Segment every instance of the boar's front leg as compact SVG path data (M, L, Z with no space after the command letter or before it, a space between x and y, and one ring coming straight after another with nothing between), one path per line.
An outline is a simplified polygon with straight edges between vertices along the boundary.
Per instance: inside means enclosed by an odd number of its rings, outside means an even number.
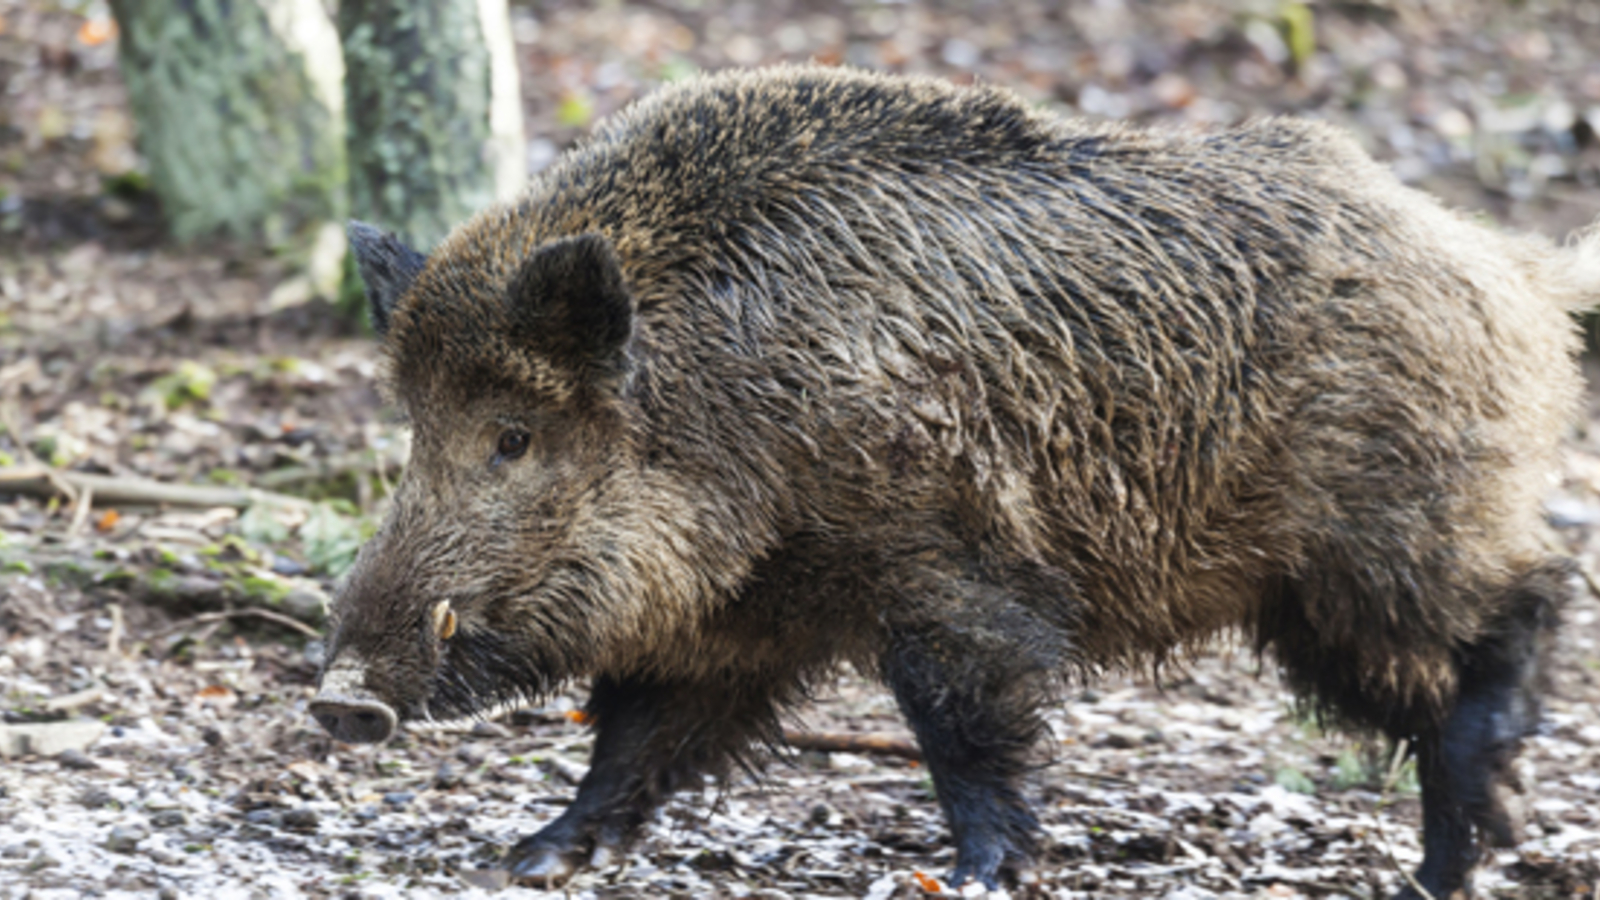
M675 789L697 782L703 773L720 774L758 739L769 736L777 721L769 694L759 683L720 685L656 682L643 679L596 678L587 709L597 728L590 769L581 782L572 805L546 827L515 845L502 863L513 877L545 885L559 883L586 866L601 867L616 861L654 811Z
M1042 727L1037 711L1049 676L1039 660L1026 653L986 646L981 625L976 636L964 629L920 628L893 633L882 661L885 678L917 738L957 848L956 866L949 879L956 888L973 879L991 889L1029 863L1035 848L1038 823L1021 794L1020 781Z

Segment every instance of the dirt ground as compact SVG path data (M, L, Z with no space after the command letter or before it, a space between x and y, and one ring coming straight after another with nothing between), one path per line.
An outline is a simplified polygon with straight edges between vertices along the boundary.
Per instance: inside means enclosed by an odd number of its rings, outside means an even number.
M35 742L0 764L0 897L485 897L497 886L483 868L569 802L590 738L573 714L582 688L487 722L414 730L379 748L333 745L305 715L323 645L316 637L339 574L382 510L407 442L374 388L374 346L300 289L294 262L242 245L169 246L153 200L138 190L138 161L103 2L0 1L0 467L42 463L80 472L290 494L298 500L250 508L47 500L0 490L0 737ZM1064 113L1205 126L1273 112L1327 118L1349 127L1407 180L1513 227L1560 236L1600 215L1600 3L1392 0L1328 2L857 3L675 1L516 5L513 16L523 80L530 171L542 168L595 121L661 81L701 69L807 59L998 81ZM1064 897L1382 897L1419 861L1415 777L1369 743L1322 733L1290 704L1270 665L1226 644L1160 683L1125 677L1085 686L1052 714L1053 745L1031 788L1050 840L1026 893ZM763 780L739 779L672 802L621 866L583 875L559 894L575 897L916 897L936 890L954 855L923 770L896 756L805 751L774 765ZM1566 898L1600 894L1600 602L1591 588L1569 605L1545 725L1524 753L1524 843L1486 858L1476 882L1483 897ZM1594 402L1550 486L1551 539L1600 572L1600 402ZM890 699L877 685L843 672L836 690L795 715L799 730L905 736ZM495 896L544 896L514 886Z

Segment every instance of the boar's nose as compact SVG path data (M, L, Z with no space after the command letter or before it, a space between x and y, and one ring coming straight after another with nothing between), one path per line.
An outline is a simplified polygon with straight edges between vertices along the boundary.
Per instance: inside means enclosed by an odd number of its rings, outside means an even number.
M337 740L349 743L377 743L385 740L393 734L397 724L397 716L388 705L373 699L338 695L317 697L310 705L310 714Z

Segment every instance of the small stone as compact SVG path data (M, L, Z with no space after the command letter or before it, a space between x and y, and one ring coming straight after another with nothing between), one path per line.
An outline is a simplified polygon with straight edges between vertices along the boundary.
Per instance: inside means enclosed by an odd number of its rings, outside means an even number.
M88 809L99 809L111 806L115 803L113 795L107 790L103 788L91 788L79 797L79 803Z
M855 774L863 774L873 770L876 766L871 759L859 754L843 752L833 752L828 754L828 766L831 770Z
M278 810L268 808L253 810L245 814L246 822L253 825L278 825L281 819L281 815Z
M221 747L225 742L225 738L219 729L214 726L207 726L203 729L201 737L203 741L210 746L214 748Z
M544 723L549 718L538 710L525 708L512 711L509 715L508 720L513 727L529 727Z
M354 817L359 821L368 822L375 820L379 817L380 813L377 807L371 804L367 804L357 808L353 813Z
M183 811L176 809L160 810L149 817L152 827L163 829L178 827L188 823L187 817Z
M138 843L148 836L144 830L136 826L116 826L110 832L105 845L109 851L121 853L132 853L136 851Z
M180 764L172 767L170 771L174 779L184 783L195 783L198 779L196 775L188 766Z
M285 813L282 818L282 827L298 831L315 831L319 825L319 817L316 812L305 807L301 807Z
M383 802L388 805L395 807L402 807L410 804L415 798L415 793L411 792L390 792L383 795Z
M106 723L93 719L72 719L57 722L39 723L0 723L0 758L31 754L44 757L56 756L69 749L83 751L106 731Z
M99 765L80 750L73 748L68 748L57 755L57 761L63 768L82 771L98 769Z
M447 762L440 765L436 773L434 784L439 789L449 789L459 786L462 780L460 773L455 766Z
M504 726L494 722L480 721L473 726L469 736L478 739L490 738L497 739L509 738L513 736L512 732Z
M179 900L181 895L178 890L169 886L161 888L158 892L158 900Z
M1100 742L1101 746L1113 749L1131 749L1143 745L1145 742L1143 733L1136 729L1123 727L1115 727L1107 730Z
M60 861L49 855L45 852L41 851L26 865L25 872L36 872L43 869L58 866L60 865Z
M320 625L326 621L329 604L328 598L319 591L302 588L291 591L283 597L279 605L285 613L301 621L314 625Z
M12 844L0 849L0 858L9 859L22 859L27 858L30 852L29 848L22 844Z

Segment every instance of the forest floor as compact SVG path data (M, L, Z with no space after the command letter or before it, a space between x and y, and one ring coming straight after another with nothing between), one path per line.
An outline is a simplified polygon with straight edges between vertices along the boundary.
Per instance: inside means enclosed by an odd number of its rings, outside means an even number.
M383 509L407 442L375 389L375 346L306 292L295 260L239 245L170 246L144 193L103 2L0 1L0 470L24 466L290 495L296 500L237 508L36 497L0 482L0 745L15 756L0 762L0 897L152 896L271 897L483 895L497 886L485 869L510 844L559 813L583 770L590 734L573 716L582 687L491 722L410 731L380 748L334 745L306 716L323 644L316 636L338 575ZM1315 116L1348 126L1408 181L1511 226L1560 236L1600 215L1600 5L1582 2L1158 2L910 4L683 3L515 6L532 170L543 166L598 118L662 80L707 68L809 59L999 81L1064 111L1203 126L1271 112ZM1224 643L1162 681L1121 676L1084 687L1052 713L1052 759L1030 786L1049 837L1030 892L1059 897L1386 897L1419 858L1415 777L1368 742L1323 733L1290 704L1268 661ZM621 866L582 875L565 890L571 897L918 897L952 865L953 851L923 769L896 756L805 751L772 766L763 780L744 778L672 801ZM1484 897L1595 897L1600 875L1600 599L1583 592L1568 606L1544 727L1524 752L1523 844L1488 856L1476 880ZM1600 565L1600 401L1569 439L1548 501L1553 537L1594 573ZM886 693L847 672L796 717L802 731L906 735ZM542 895L516 886L496 896Z

